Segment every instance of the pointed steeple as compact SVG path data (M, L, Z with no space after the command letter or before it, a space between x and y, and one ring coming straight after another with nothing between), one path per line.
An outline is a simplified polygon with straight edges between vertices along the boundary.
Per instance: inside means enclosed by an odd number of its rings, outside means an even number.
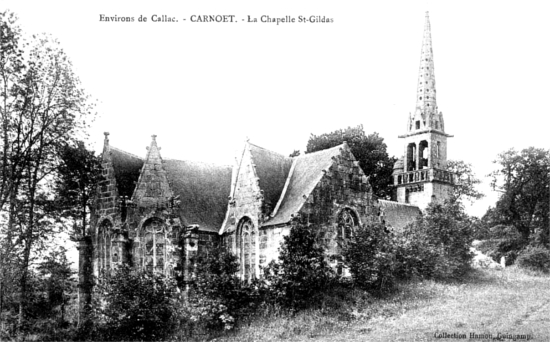
M156 135L152 135L152 140L148 150L146 160L144 164L136 187L132 199L133 202L143 206L148 206L164 202L173 195L169 185L160 154L160 149L157 145L156 139Z
M424 32L421 53L421 59L419 69L416 109L421 111L424 117L437 111L435 79L433 55L431 35L431 30L428 12L426 12L425 21Z
M433 129L444 132L444 127L442 113L438 111L436 99L436 89L433 54L431 35L431 28L428 11L426 12L419 70L416 98L416 105L414 114L409 116L407 127L407 133L413 133Z

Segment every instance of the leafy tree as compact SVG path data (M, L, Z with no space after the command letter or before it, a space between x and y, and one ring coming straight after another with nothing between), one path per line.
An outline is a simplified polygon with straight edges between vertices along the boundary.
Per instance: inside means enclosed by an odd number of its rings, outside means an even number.
M311 135L307 144L306 153L311 153L333 147L341 144L346 141L352 152L365 174L370 177L370 182L374 192L377 196L384 199L391 197L393 180L392 177L393 168L396 158L390 157L387 152L387 146L384 141L376 132L366 136L362 125L355 127L350 127L319 135Z
M472 203L476 200L483 198L484 194L478 191L475 187L482 182L476 177L476 176L472 169L472 165L463 161L457 160L449 160L447 163L447 170L455 174L455 184L452 190L450 197L452 201L462 202L465 199Z
M329 285L334 277L334 273L325 259L324 249L316 241L312 227L295 222L288 235L284 237L279 252L278 262L272 261L264 270L265 278L270 287L270 291L276 302L286 307L294 309L302 309L315 300Z
M20 84L25 68L23 59L21 31L16 23L17 19L13 13L6 11L0 13L0 114L1 126L0 137L1 141L0 162L1 173L0 182L0 325L2 325L6 289L13 289L14 276L18 273L14 264L15 256L18 254L16 240L13 236L18 189L22 181L22 168L21 161L14 156L20 155L20 151L13 151L13 147L10 142L15 136L14 127L17 112L15 108L22 99L19 90Z
M49 182L55 177L61 148L67 141L71 141L86 128L85 119L91 115L92 107L77 78L72 71L71 63L56 41L44 35L35 35L28 43L24 42L14 16L4 11L1 15L0 26L1 33L0 78L2 134L2 158L1 167L2 178L0 203L2 212L0 216L6 223L1 225L5 230L2 235L2 252L0 262L4 263L11 250L17 247L21 256L19 272L19 325L23 325L27 295L27 283L32 252L54 229L51 207ZM4 290L0 289L0 299Z
M88 207L90 206L96 186L103 179L101 167L101 159L91 151L87 149L83 141L77 141L75 146L68 144L61 146L60 153L60 162L57 168L57 177L55 181L56 201L56 208L61 211L64 217L70 218L77 230L73 232L75 238L87 236L88 220L89 214Z
M550 177L550 151L544 149L531 147L520 151L511 149L498 155L496 162L498 166L497 170L490 174L493 188L502 194L496 205L495 211L500 223L514 226L526 242L534 232L540 243L548 246L549 240L549 221L550 193L549 189Z
M397 264L395 257L395 247L392 235L385 230L383 225L374 225L356 230L350 240L344 243L342 256L345 264L350 270L355 285L366 290L372 290L376 292L384 292L393 289L394 281L394 272Z

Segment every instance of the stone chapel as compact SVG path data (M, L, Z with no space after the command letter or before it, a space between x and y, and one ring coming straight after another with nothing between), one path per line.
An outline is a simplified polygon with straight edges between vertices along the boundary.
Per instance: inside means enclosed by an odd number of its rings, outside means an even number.
M244 280L260 276L262 267L277 258L280 244L295 222L311 224L318 230L317 236L329 255L339 254L339 240L348 238L354 230L378 222L400 230L416 218L431 201L443 202L453 183L453 175L445 170L447 139L442 114L437 107L433 57L429 18L426 12L415 112L408 118L406 134L400 136L404 141L404 155L395 163L393 176L397 194L397 201L380 200L373 194L368 177L361 168L346 143L325 150L293 157L288 157L253 144L247 141L232 167L163 158L154 134L144 158L123 151L111 145L109 133L105 133L102 161L104 181L98 185L95 202L91 209L90 242L92 260L80 260L80 269L87 267L97 276L123 263L138 269L159 272L176 277L185 283L193 279L193 257L217 246L224 246L238 257L241 266L239 276ZM341 274L342 266L333 261L333 265Z

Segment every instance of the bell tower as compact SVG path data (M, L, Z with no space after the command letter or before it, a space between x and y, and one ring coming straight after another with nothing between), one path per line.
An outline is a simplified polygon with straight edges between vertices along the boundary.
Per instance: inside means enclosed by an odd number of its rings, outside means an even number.
M409 203L417 206L423 210L433 201L440 203L447 199L453 186L453 174L446 171L447 161L447 138L453 136L446 133L442 112L438 110L436 99L437 97L431 36L431 30L428 12L426 12L416 97L416 106L413 114L409 114L405 134L398 136L404 140L404 156L395 164L393 173L394 184L397 188L397 201L401 203Z

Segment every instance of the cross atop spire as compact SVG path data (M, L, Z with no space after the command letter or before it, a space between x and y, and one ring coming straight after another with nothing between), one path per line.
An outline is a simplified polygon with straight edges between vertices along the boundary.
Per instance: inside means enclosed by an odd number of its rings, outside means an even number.
M421 59L419 69L419 73L417 89L417 95L416 110L420 110L424 118L428 115L436 112L437 108L434 66L431 33L431 29L428 12L426 12L425 21L424 32L421 53Z

